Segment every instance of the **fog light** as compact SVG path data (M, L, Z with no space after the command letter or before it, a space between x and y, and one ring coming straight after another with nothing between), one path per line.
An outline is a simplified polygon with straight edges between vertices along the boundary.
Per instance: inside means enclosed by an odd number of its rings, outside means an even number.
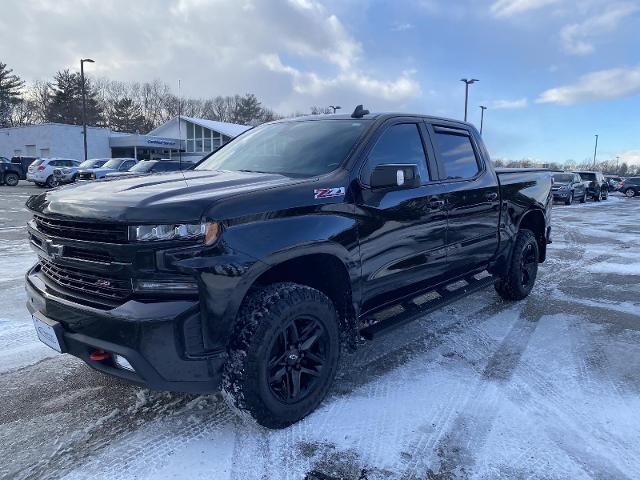
M116 354L113 355L113 360L116 367L133 372L135 372L134 368L132 366L126 358L120 355Z
M173 293L198 293L198 284L194 281L174 281L140 280L136 280L134 283L134 287L137 292L159 292L157 291Z

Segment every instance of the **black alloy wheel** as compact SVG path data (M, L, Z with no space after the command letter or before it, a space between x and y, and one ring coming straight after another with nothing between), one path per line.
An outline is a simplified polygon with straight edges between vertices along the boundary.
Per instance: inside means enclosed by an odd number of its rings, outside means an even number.
M223 370L222 393L228 404L245 418L251 417L259 424L268 428L283 428L300 420L317 408L329 390L336 373L341 349L339 316L334 304L323 292L308 286L289 282L284 282L256 288L249 292L237 316L233 334L228 347L229 357Z
M515 300L521 300L527 297L533 288L537 277L539 256L539 247L535 236L532 231L525 229L521 229L517 235L513 247L511 256L507 270L502 275L498 277L494 285L497 292L503 299L512 301Z
M633 188L629 188L625 190L624 193L626 197L631 198L635 196L636 194L635 190Z
M528 242L521 256L520 266L521 280L521 285L527 289L535 280L537 271L538 260L537 257L537 252L535 249L534 244Z
M19 182L19 176L15 173L7 173L4 178L4 181L7 186L17 186Z
M310 316L302 316L292 320L289 324L282 328L279 334L272 343L270 350L268 368L269 387L273 395L281 401L286 403L297 402L315 390L327 360L326 356L329 349L329 341L327 332L321 323L316 319Z

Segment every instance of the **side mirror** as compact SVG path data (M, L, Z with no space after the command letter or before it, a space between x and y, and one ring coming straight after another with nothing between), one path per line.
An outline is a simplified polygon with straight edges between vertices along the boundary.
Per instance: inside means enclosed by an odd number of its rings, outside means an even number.
M418 170L418 166L414 164L383 164L376 167L371 174L370 183L371 188L388 188L401 189L414 188L420 186L420 176Z

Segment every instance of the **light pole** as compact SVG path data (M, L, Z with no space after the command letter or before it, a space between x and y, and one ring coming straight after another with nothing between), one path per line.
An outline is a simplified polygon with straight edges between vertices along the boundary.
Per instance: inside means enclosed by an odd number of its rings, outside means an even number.
M341 106L336 106L330 105L329 108L333 109L333 113L335 114L338 109L341 109Z
M82 112L83 132L84 154L84 160L87 161L87 139L86 116L86 99L85 86L84 69L83 65L85 62L90 63L96 63L91 59L81 59L81 83L82 105Z
M481 109L481 119L480 134L482 137L483 128L483 124L484 112L487 108L486 106L482 106L482 104L479 108Z
M595 136L595 140L594 157L593 166L595 171L596 165L597 150L598 144L598 139L599 135L597 133Z
M478 79L468 79L465 78L460 80L465 83L465 107L464 120L466 123L467 119L468 96L469 85L479 81Z
M619 168L619 158L621 157L617 156L616 157L616 174L618 174Z

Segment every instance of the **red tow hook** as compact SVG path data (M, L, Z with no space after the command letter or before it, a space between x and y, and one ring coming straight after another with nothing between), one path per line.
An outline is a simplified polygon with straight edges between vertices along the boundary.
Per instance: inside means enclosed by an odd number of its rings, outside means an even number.
M110 352L106 352L102 350L94 350L89 356L90 360L97 361L103 361L108 359L111 358L112 354Z

